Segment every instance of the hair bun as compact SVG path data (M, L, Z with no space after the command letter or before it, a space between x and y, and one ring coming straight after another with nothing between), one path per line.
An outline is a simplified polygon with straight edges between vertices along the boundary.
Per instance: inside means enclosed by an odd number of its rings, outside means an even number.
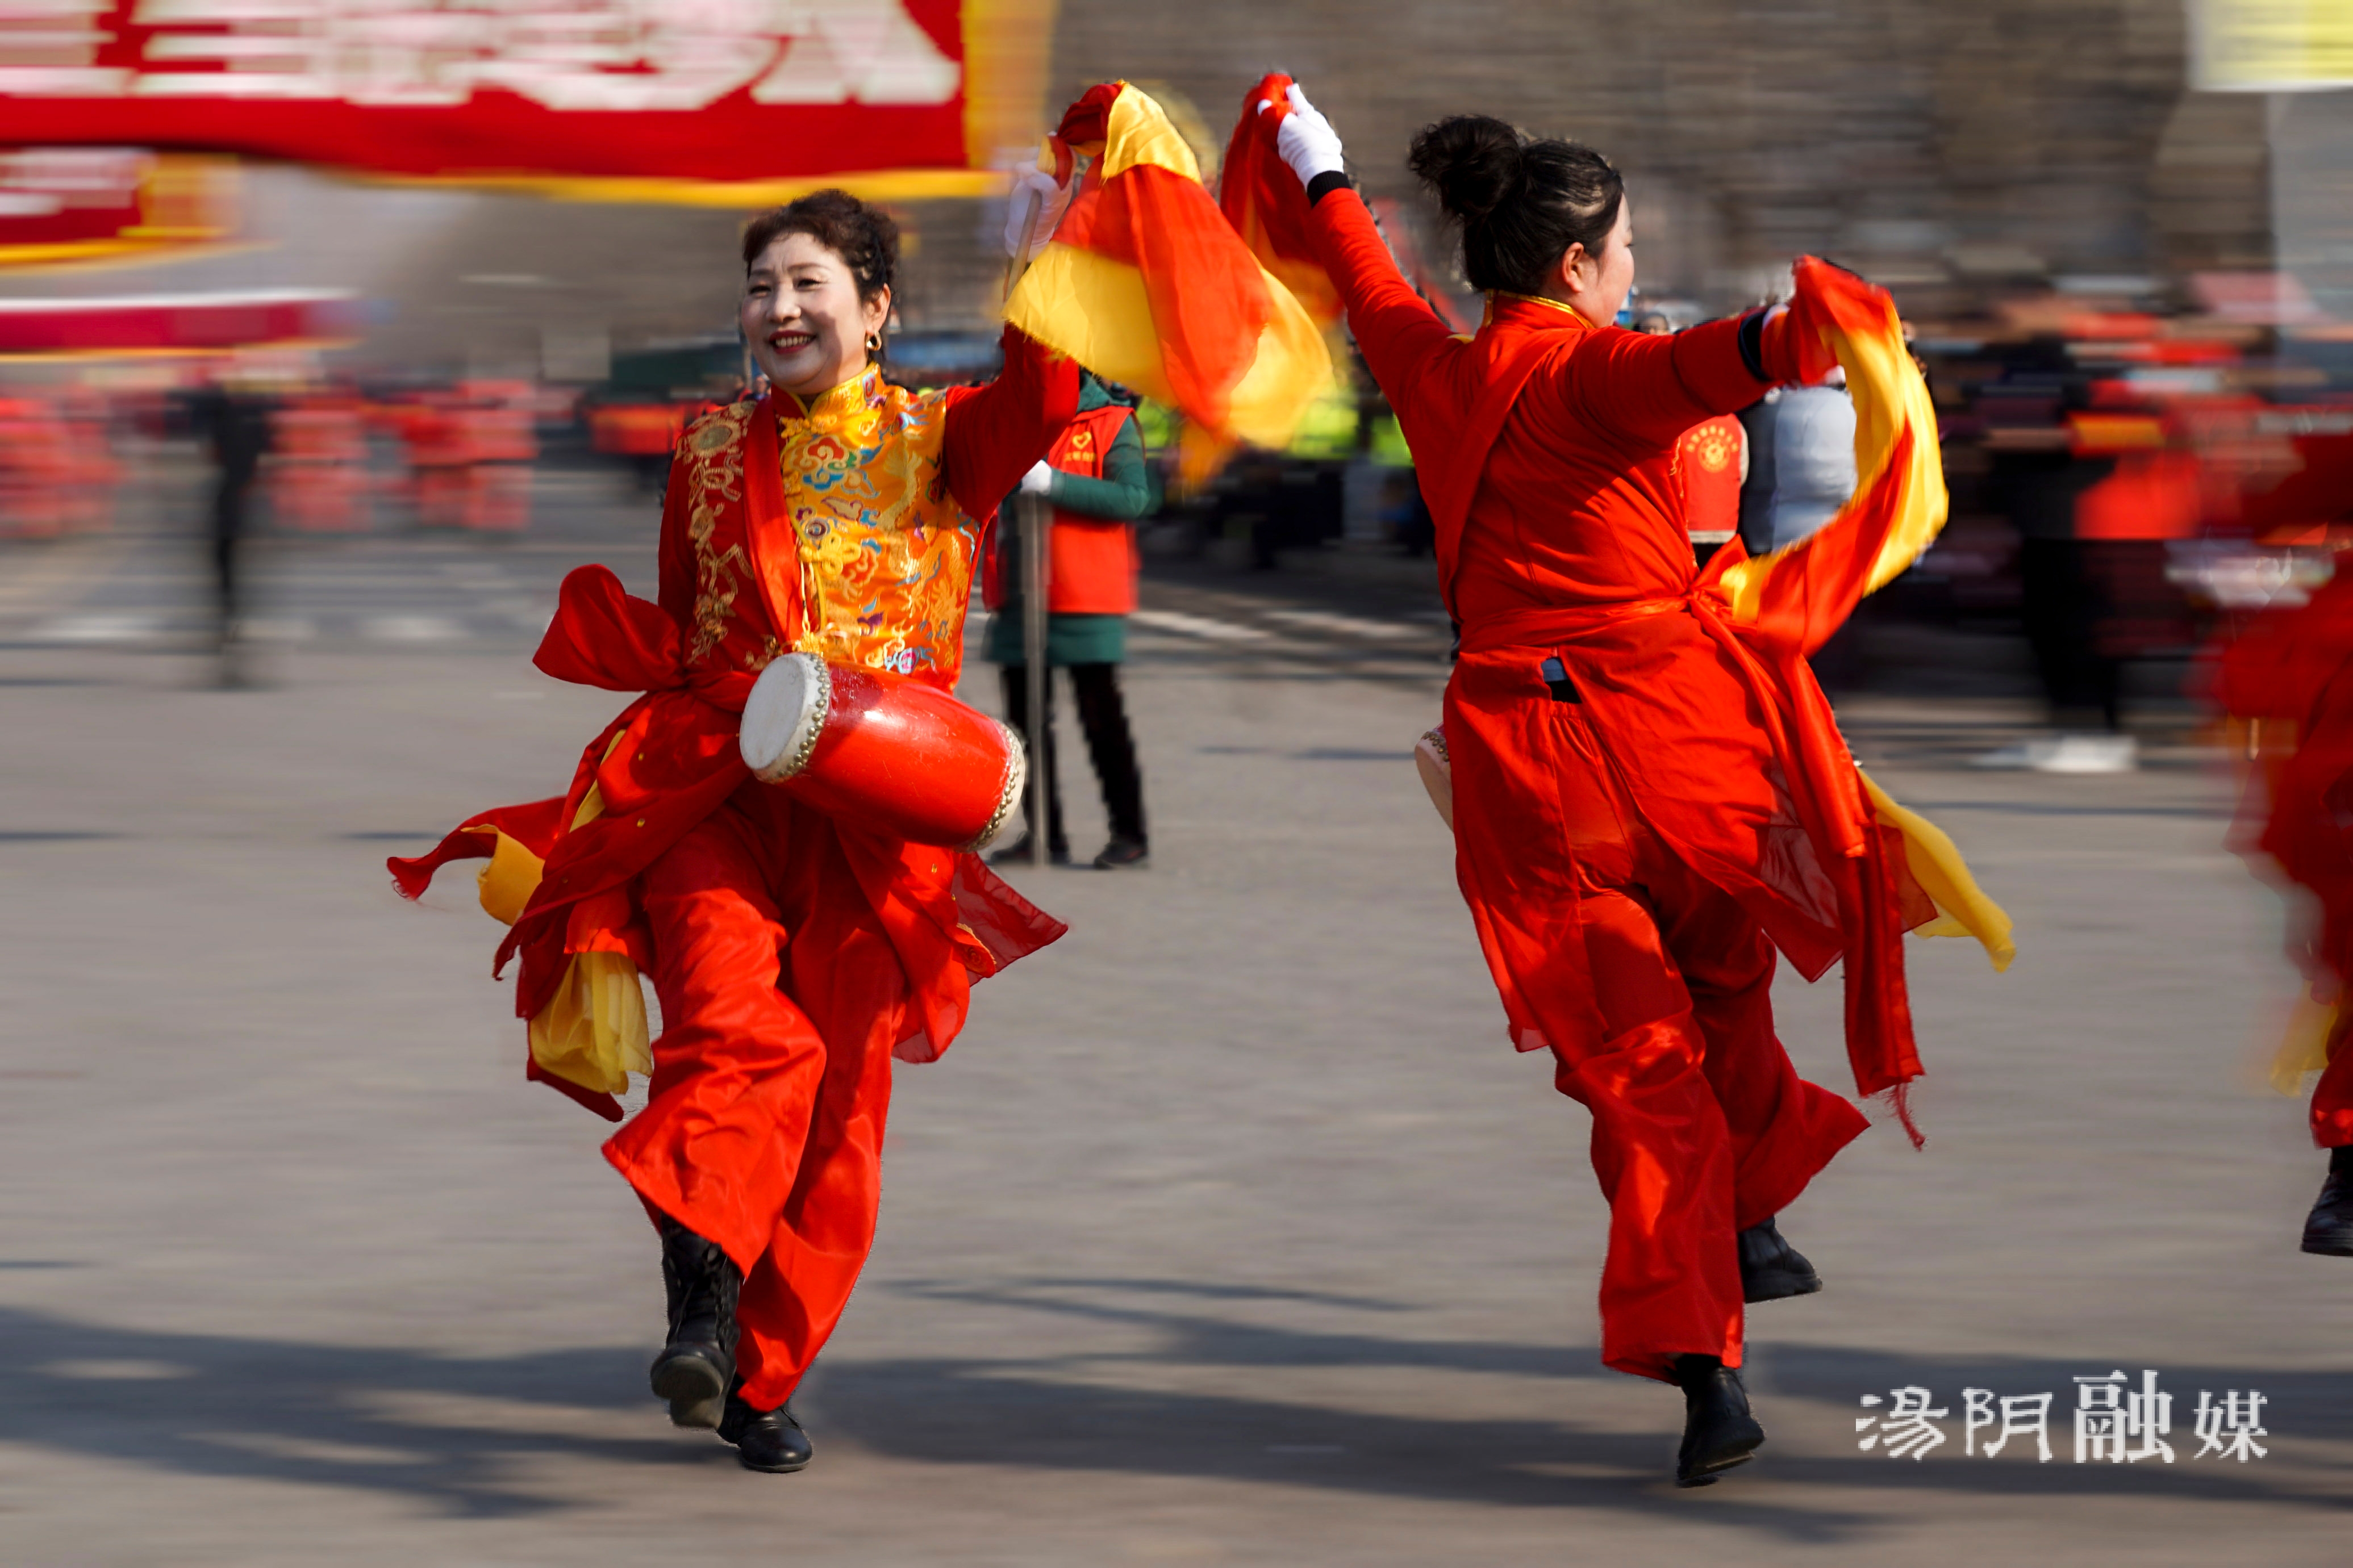
M1467 223L1482 218L1504 203L1523 182L1525 144L1517 130L1503 121L1483 115L1451 116L1422 129L1412 142L1408 163L1415 174L1435 191L1444 210Z

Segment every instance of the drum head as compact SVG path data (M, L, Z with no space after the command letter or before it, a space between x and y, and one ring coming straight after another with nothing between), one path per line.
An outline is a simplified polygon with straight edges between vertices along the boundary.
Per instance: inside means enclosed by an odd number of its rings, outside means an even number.
M1451 775L1451 760L1442 726L1427 731L1417 742L1413 753L1418 772L1434 806L1450 829L1453 826L1453 803Z
M807 765L830 707L830 677L822 661L805 652L776 657L760 674L745 703L738 739L744 760L758 778L770 784L790 778Z
M989 822L976 837L960 847L964 853L982 853L1002 836L1016 819L1026 786L1028 773L1026 745L1020 733L1000 721L990 720L1004 742L1007 760L997 802Z

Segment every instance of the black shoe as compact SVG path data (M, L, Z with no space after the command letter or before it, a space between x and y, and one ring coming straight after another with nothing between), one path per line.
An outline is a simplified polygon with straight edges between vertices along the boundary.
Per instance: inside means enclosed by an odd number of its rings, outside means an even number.
M673 1425L707 1430L720 1424L725 1396L733 1374L738 1332L736 1311L742 1282L741 1271L722 1248L666 1216L661 1220L662 1264L669 1310L669 1341L649 1369L649 1383L655 1396L669 1401Z
M813 1445L787 1407L764 1412L754 1409L732 1390L726 1397L724 1415L718 1424L719 1436L737 1448L739 1462L748 1469L767 1473L792 1473L806 1467L813 1457Z
M1739 1233L1737 1239L1739 1262L1745 1302L1754 1303L1819 1292L1823 1282L1812 1265L1780 1236L1774 1218L1770 1217Z
M1096 869L1144 868L1149 866L1149 850L1145 841L1115 836L1092 863Z
M2303 1252L2328 1256L2353 1257L2353 1145L2331 1150L2328 1173L2317 1199L2306 1220L2301 1244Z
M1686 1426L1677 1457L1675 1483L1680 1489L1712 1485L1721 1472L1747 1462L1767 1434L1751 1414L1744 1385L1737 1371L1725 1368L1717 1357L1687 1353L1674 1358L1674 1378L1686 1397Z
M989 864L998 866L1031 864L1031 855L1029 840L1026 837L1014 845L993 852L987 857ZM1049 844L1048 860L1050 865L1063 867L1071 866L1071 858L1067 847L1057 848Z

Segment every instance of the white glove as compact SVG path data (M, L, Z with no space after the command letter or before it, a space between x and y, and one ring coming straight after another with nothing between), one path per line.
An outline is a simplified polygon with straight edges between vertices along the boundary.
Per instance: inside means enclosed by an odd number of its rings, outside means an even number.
M1024 258L1040 249L1054 232L1068 204L1071 192L1057 184L1053 176L1030 166L1017 174L1011 185L1003 243L1008 258ZM1025 235L1024 214L1034 214Z
M1305 185L1323 174L1344 172L1344 159L1341 141L1324 116L1312 105L1300 87L1294 84L1289 89L1292 112L1282 120L1278 131L1277 148L1279 154Z
M1046 461L1041 459L1024 474L1018 484L1018 491L1023 494L1042 496L1050 493L1055 469Z

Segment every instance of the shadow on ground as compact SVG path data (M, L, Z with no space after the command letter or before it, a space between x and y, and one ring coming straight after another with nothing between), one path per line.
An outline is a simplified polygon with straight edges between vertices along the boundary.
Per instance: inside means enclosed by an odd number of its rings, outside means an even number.
M1762 1415L1844 1426L1860 1394L1920 1384L1955 1412L1951 1444L1922 1461L1767 1451L1772 1489L1728 1485L1695 1498L1663 1484L1675 1415L1665 1389L1657 1426L1635 1432L1578 1420L1579 1384L1607 1377L1587 1347L1409 1337L1409 1308L1360 1298L1145 1279L1040 1279L989 1289L903 1283L867 1296L868 1311L913 1298L919 1308L1043 1314L1057 1329L1019 1338L1069 1345L1050 1354L841 1361L822 1369L816 1436L849 1438L879 1457L934 1464L1263 1482L1454 1504L1673 1514L1802 1542L1852 1538L1926 1492L1995 1499L2117 1497L2285 1505L2341 1512L2353 1503L2306 1461L2190 1462L2189 1415L2199 1389L2262 1389L2273 1440L2353 1442L2353 1374L2220 1366L2158 1369L2176 1399L2177 1464L2071 1464L2066 1423L2075 1376L2111 1370L2048 1361L1942 1362L1828 1348L1779 1349L1754 1371ZM727 1463L723 1447L682 1442L642 1393L643 1352L596 1348L470 1360L411 1351L103 1328L16 1309L0 1312L0 1440L188 1474L261 1479L403 1496L452 1515L512 1517L577 1506L521 1484L508 1462L556 1457L664 1467ZM1416 1414L1384 1414L1384 1375L1400 1371L1535 1377L1558 1385L1557 1419L1430 1415L1425 1380ZM2054 1391L2053 1463L1960 1457L1958 1390L1970 1384L2007 1394ZM1366 1396L1345 1409L1240 1393L1252 1369L1359 1369ZM643 1436L607 1436L624 1411L641 1412ZM1841 1489L1843 1502L1830 1506L1813 1487ZM1139 1348L1103 1351L1107 1337Z

